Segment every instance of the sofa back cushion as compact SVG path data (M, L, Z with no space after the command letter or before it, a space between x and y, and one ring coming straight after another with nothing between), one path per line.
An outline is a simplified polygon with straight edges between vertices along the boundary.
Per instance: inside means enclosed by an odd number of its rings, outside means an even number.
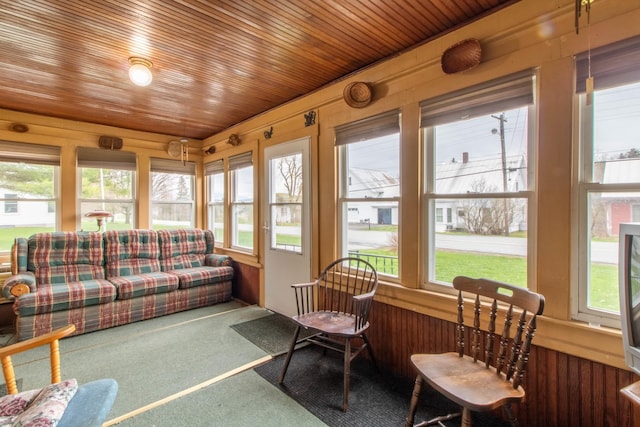
M38 285L43 284L50 284L67 283L79 281L105 278L103 260L103 247L102 234L97 232L52 232L48 233L37 233L28 238L27 270L33 272Z
M160 271L159 253L158 236L156 231L152 230L109 230L104 233L105 247L105 260L106 274L107 278L136 275Z
M162 230L158 230L159 241L160 245L160 262L162 271L199 267L205 266L205 255L213 253L214 247L214 236L212 230L195 229Z

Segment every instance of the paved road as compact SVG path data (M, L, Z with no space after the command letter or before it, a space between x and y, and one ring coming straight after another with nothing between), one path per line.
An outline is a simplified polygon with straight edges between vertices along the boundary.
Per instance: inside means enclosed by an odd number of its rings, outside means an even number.
M444 234L436 234L436 247L444 249L521 256L527 256L526 239L512 237L498 236L464 235ZM362 249L380 246L380 243L389 241L390 233L386 232L355 230L349 230L350 244L354 245L353 249ZM592 261L597 262L616 264L618 260L618 243L606 242L593 242L591 249Z

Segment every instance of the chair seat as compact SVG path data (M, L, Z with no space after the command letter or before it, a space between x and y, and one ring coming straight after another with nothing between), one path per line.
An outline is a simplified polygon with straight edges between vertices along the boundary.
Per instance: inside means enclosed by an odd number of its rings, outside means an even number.
M312 328L328 334L339 336L355 336L366 330L369 326L368 322L359 330L355 330L355 325L356 319L354 315L342 313L323 311L318 311L297 316L293 316L293 320L305 328Z
M100 427L107 417L115 400L118 389L118 385L116 381L112 379L101 379L80 385L76 393L70 401L67 408L59 422L58 427Z
M474 362L472 358L466 355L461 359L456 352L439 354L415 354L411 356L411 362L426 381L435 389L454 402L473 411L482 412L498 408L506 403L522 401L526 393L522 387L514 389L511 382L506 381L504 374L497 375L494 367L486 368L483 361Z

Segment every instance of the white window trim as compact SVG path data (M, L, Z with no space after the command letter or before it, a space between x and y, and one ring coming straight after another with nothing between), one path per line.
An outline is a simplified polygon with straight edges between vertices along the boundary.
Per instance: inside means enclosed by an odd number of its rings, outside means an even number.
M536 184L537 160L536 154L537 142L537 109L538 89L535 83L539 79L537 70L530 71L534 84L534 101L527 109L528 118L527 143L527 182L528 188L517 192L509 193L455 194L435 194L435 142L433 130L433 126L423 127L420 133L424 149L423 164L423 186L424 190L422 196L422 244L425 255L423 259L421 287L426 290L449 294L456 294L451 284L430 279L435 268L435 233L431 231L436 229L435 212L435 200L447 199L522 198L527 199L527 287L535 292L536 274L536 239L530 236L536 236L537 225ZM483 89L491 91L490 84L480 85Z
M253 160L253 152L249 151L229 158L228 165L228 176L230 185L229 198L229 240L229 247L242 252L254 254L256 250L256 199L255 195L256 189L256 169ZM252 222L253 232L253 238L252 247L241 246L233 241L238 231L238 223L235 217L234 211L237 206L250 206L252 210L253 224ZM237 188L236 184L237 174L238 170L251 166L253 179L252 185L253 195L251 202L235 201Z
M589 223L588 194L594 192L639 191L640 183L616 184L603 184L591 182L593 164L592 151L593 107L586 109L586 80L590 74L594 76L596 90L624 85L639 81L637 77L637 65L640 61L640 54L638 50L640 43L640 36L630 38L576 55L576 94L574 98L573 153L573 195L574 206L572 213L572 246L571 315L574 320L583 321L591 324L620 328L620 314L592 309L587 306L588 295L590 252L590 239L586 232ZM590 141L587 146L582 141Z
M372 139L380 136L394 134L396 129L401 135L400 123L401 119L400 110L396 109L341 126L336 129L336 134L342 133L343 138L339 140L337 134L335 143L338 153L338 174L337 225L339 241L339 256L348 256L348 230L345 226L348 221L348 203L372 202L372 198L360 198L348 197L349 175L347 168L347 148L350 143L356 142L363 138ZM400 178L400 188L399 195L395 197L385 197L375 198L375 202L397 203L398 214L400 218L401 206L402 183ZM383 277L387 282L400 283L401 257L398 255L398 275L394 276L378 272L379 276ZM398 237L399 237L402 223L398 222ZM399 243L399 251L401 246Z

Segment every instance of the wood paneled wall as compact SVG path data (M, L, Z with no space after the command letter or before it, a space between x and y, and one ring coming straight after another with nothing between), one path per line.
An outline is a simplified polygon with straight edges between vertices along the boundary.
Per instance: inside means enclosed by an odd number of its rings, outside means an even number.
M632 372L536 346L535 340L523 386L527 394L527 401L517 409L521 426L596 427L600 426L623 427L633 425L632 406L619 392L621 388L640 379ZM412 379L415 375L409 361L410 355L414 353L455 351L454 324L450 322L382 303L376 302L370 316L371 327L368 334L378 363L384 369ZM407 406L412 391L407 390Z
M260 291L259 284L260 284L259 271L257 267L239 262L234 262L234 268L235 272L233 282L233 287L232 294L234 298L237 298L249 304L259 304Z

